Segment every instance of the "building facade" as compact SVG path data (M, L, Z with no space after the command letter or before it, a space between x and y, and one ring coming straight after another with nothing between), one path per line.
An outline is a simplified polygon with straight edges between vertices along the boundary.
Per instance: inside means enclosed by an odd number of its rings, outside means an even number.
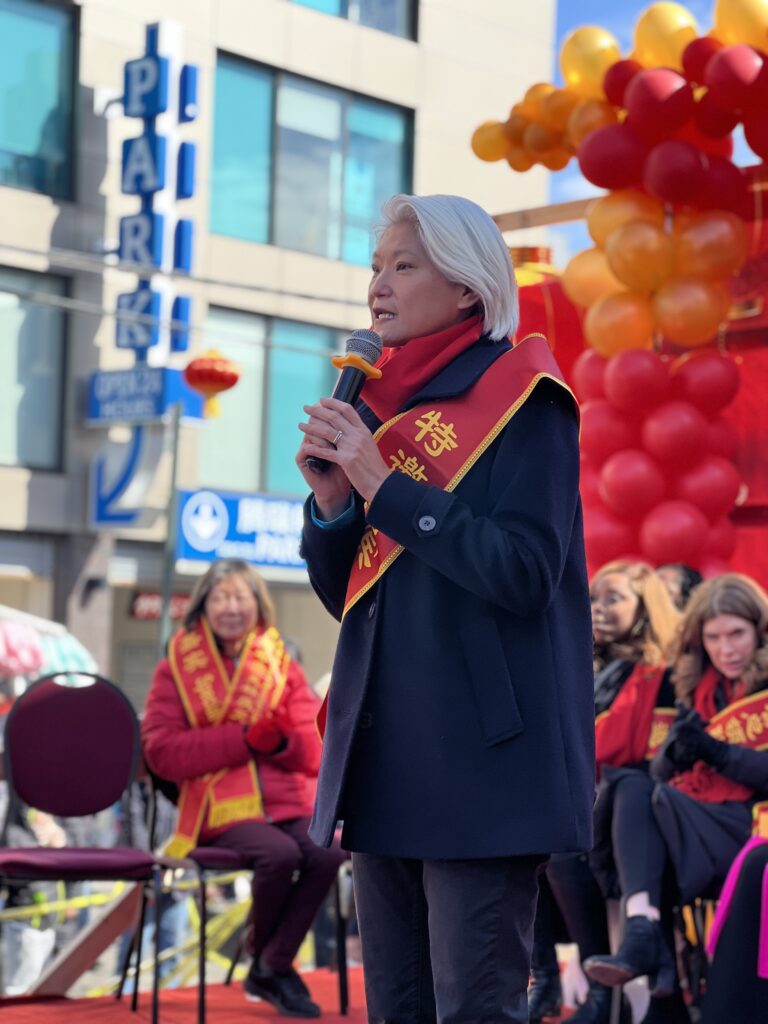
M159 647L159 598L172 459L168 427L160 428L151 481L142 496L142 515L130 523L93 520L93 467L108 441L117 449L131 437L131 424L87 424L87 384L93 372L132 368L136 353L116 345L117 300L137 287L137 271L117 258L122 220L140 210L141 197L127 193L123 144L142 129L125 108L125 64L145 54L147 26L159 20L176 25L183 61L199 69L195 116L179 132L196 149L195 188L183 202L183 217L195 226L190 273L168 272L167 283L190 299L187 351L150 353L150 361L179 368L210 347L240 364L241 380L222 400L222 417L180 427L177 479L181 490L252 496L250 512L292 518L305 488L293 463L302 404L331 390L335 373L328 360L352 329L367 325L365 301L372 225L386 196L398 191L463 193L492 212L545 204L548 195L545 171L513 177L506 166L481 164L470 152L469 137L476 124L499 113L533 81L549 79L554 32L554 0L533 5L494 0L196 0L66 2L0 0L0 351L5 359L0 391L0 603L62 621L87 645L103 669L141 703ZM300 642L310 678L329 669L336 629L314 598L302 569L264 566L284 633ZM174 594L188 593L205 560L180 559L175 564Z

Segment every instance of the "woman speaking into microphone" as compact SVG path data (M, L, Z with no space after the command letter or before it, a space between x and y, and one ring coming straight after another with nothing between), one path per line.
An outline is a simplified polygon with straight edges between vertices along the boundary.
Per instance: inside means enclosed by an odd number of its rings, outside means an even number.
M594 783L594 737L590 610L578 489L578 423L576 405L542 336L511 344L518 320L517 290L508 250L491 217L463 197L399 195L386 202L373 258L368 300L373 328L382 338L381 378L367 380L356 406L325 398L308 407L297 463L313 493L307 501L302 545L313 587L330 613L342 623L325 717L324 751L310 836L320 845L330 844L338 820L343 821L342 845L351 850L371 1022L528 1021L526 986L539 868L550 852L590 849ZM310 456L332 463L324 474L311 470Z

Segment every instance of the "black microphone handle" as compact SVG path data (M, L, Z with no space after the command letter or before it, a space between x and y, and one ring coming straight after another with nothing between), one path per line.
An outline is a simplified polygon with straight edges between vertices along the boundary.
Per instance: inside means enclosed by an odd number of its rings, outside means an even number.
M363 371L351 365L342 369L333 392L332 397L347 404L354 405L367 378ZM332 465L329 461L315 456L309 456L306 461L309 467L313 472L322 474L328 471Z

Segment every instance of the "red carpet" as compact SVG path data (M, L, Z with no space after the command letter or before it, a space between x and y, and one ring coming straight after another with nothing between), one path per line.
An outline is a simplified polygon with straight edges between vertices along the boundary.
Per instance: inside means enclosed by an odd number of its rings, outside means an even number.
M131 1014L129 996L119 1003L113 998L83 999L76 1000L60 999L37 1002L20 999L0 999L0 1012L3 1024L79 1024L145 1024L151 1020L150 993L142 993L137 1014ZM362 969L358 967L349 970L350 1006L347 1017L339 1016L337 976L325 969L303 974L313 996L323 1009L322 1024L362 1024L366 1021ZM257 1022L277 1022L286 1020L267 1004L248 1002L244 999L241 985L234 983L230 988L220 985L208 987L207 1020L210 1024L246 1024L250 1020ZM160 1024L197 1024L196 987L160 992Z

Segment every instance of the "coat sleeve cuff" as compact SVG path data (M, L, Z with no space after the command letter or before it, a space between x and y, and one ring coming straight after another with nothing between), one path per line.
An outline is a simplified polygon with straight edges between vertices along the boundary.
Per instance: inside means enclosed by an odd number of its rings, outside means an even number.
M378 489L368 510L368 522L392 539L407 548L419 541L437 537L455 501L454 495L435 486L426 486L399 472L392 472Z

